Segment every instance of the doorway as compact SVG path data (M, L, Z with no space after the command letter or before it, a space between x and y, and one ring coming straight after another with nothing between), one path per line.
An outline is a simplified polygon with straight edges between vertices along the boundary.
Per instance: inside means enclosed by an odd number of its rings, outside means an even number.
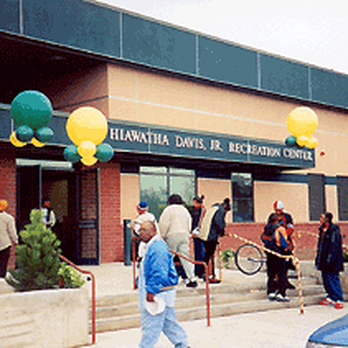
M77 264L99 264L99 233L98 174L97 170L77 171L71 166L67 167L65 161L63 166L52 161L17 160L17 225L19 232L30 222L29 218L31 210L40 208L42 199L47 197L51 198L51 207L56 217L56 223L52 230L61 242L62 255Z

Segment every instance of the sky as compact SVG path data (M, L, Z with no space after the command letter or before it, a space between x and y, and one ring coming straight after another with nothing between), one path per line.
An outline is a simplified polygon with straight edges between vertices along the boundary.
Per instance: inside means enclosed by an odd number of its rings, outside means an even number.
M178 26L247 47L338 72L348 74L348 1L342 0L292 0L288 1L276 0L95 0L97 1L121 8Z

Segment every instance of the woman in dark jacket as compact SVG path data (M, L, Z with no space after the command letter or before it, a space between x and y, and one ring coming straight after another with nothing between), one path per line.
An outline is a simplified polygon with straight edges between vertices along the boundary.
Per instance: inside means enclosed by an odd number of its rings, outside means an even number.
M323 284L328 296L325 300L320 303L323 305L333 304L336 309L343 309L343 298L339 275L339 272L343 271L342 239L339 226L332 223L333 215L328 212L321 215L320 221L321 225L319 229L319 236L317 249L317 253L315 261L316 268L321 271L322 274Z

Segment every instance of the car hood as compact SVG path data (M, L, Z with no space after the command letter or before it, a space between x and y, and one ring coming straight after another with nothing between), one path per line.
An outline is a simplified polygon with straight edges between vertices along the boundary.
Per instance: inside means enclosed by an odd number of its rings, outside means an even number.
M328 323L320 328L313 332L309 338L309 342L321 343L330 344L334 344L348 347L348 314L338 319Z

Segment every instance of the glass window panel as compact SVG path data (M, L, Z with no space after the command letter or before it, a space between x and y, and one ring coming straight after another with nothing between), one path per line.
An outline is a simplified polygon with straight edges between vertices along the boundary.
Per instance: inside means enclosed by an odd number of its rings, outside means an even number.
M160 215L165 207L167 202L167 191L166 176L158 175L140 175L140 199L147 202L149 208L149 212L153 213L158 220Z
M181 175L190 176L194 176L195 174L194 170L190 170L178 168L174 168L173 167L169 168L169 170L170 174Z
M231 177L232 181L233 210L233 221L238 222L248 222L253 221L253 186L252 175L248 173L232 173Z
M238 199L233 201L233 221L236 222L252 222L253 220L253 201L250 199Z
M161 173L166 174L167 172L167 168L165 167L155 167L148 166L144 167L141 167L140 169L140 173Z
M186 204L191 205L193 199L195 195L195 181L194 177L187 177L174 176L170 177L170 194L179 194L182 198Z

